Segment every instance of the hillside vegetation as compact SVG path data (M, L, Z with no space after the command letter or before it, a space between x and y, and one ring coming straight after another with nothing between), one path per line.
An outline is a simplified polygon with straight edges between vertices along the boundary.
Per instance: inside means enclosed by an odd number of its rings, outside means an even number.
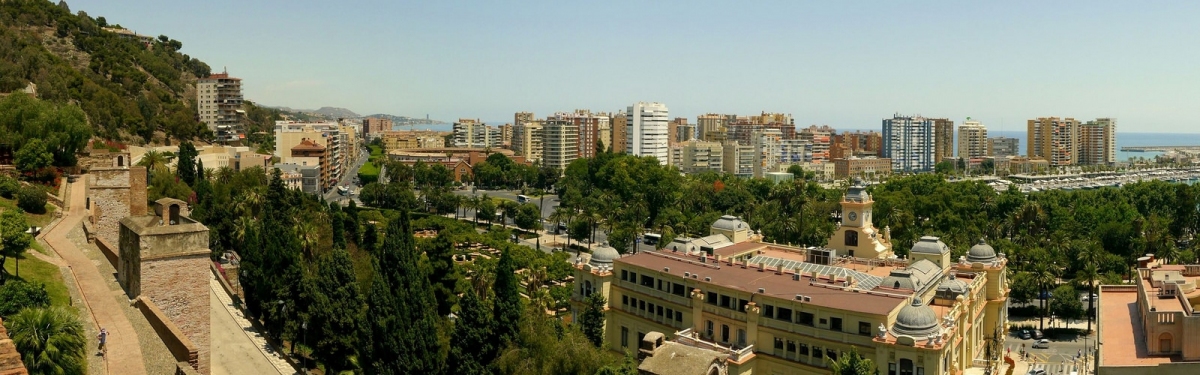
M20 91L30 83L36 84L37 96L42 100L78 106L85 114L96 135L108 139L126 140L141 143L208 137L209 130L196 120L195 89L197 79L211 73L209 65L180 51L183 44L162 34L147 43L103 30L121 26L110 23L103 17L93 17L82 11L73 14L65 2L52 3L44 0L0 0L0 93ZM251 124L248 132L262 131L278 117L280 111L257 108L247 103Z

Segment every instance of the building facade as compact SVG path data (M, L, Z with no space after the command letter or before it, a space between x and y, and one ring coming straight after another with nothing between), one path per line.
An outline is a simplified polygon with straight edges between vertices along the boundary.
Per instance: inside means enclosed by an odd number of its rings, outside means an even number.
M362 119L363 126L364 138L373 140L382 136L386 132L393 131L393 122L390 118L374 117L370 117Z
M1079 155L1079 122L1072 118L1040 117L1027 121L1027 140L1028 146L1027 153L1028 157L1033 158L1047 160L1052 167L1072 165L1077 163Z
M704 115L697 116L697 126L699 130L699 139L706 141L720 141L725 140L726 126L727 116L718 114L709 113Z
M659 103L638 102L628 107L626 118L626 153L636 156L647 156L654 157L659 160L660 164L666 165L669 161L668 132L668 109L666 105Z
M628 146L628 140L627 135L629 128L627 127L628 121L627 113L623 112L618 112L609 116L611 127L611 140L610 144L613 153L626 153Z
M882 125L882 134L883 138L882 157L892 159L893 172L902 172L909 173L931 171L935 165L935 148L934 121L923 117L901 116L897 114L892 119L884 119Z
M988 138L988 155L999 158L1010 156L1019 156L1019 139L1015 138L1001 136Z
M980 121L973 121L968 118L958 129L958 157L963 159L978 158L989 156L988 147L987 129Z
M800 130L798 138L810 142L812 155L809 159L815 163L823 163L831 160L831 149L832 137L836 130L826 125L819 126L814 125Z
M604 347L614 351L631 350L649 332L664 332L664 340L721 353L729 374L829 374L829 364L853 349L876 363L881 374L958 374L980 362L997 361L1002 354L999 345L988 351L986 341L1003 335L1007 317L1004 307L1008 292L1005 257L981 241L958 260L951 260L950 249L935 237L923 237L911 250L907 260L846 255L834 249L794 247L764 242L740 219L726 215L712 224L710 236L701 239L673 242L661 251L644 251L623 257L610 247L601 247L575 265L571 307L577 315L583 308L585 299L595 292L606 296ZM852 231L836 233L830 244L849 238L874 240L870 232ZM848 198L842 211L855 213L863 199ZM848 196L866 193L859 187L848 192Z
M575 118L554 116L544 121L543 136L543 148L542 165L562 170L579 157L580 151L579 125Z
M544 127L542 121L530 120L514 125L514 131L512 149L516 155L520 155L527 160L541 162L543 157L543 131Z
M1096 303L1098 321L1097 332L1099 343L1094 347L1097 352L1095 359L1098 375L1179 375L1200 373L1200 316L1195 312L1200 302L1200 265L1182 265L1166 264L1151 254L1138 259L1138 273L1133 285L1101 285Z
M954 122L948 119L942 118L937 119L931 119L933 123L934 153L934 164L939 163L945 159L954 157Z
M231 77L226 73L220 73L199 79L197 83L197 113L199 121L206 124L210 130L216 131L219 127L224 126L242 132L245 113L242 108L243 98L240 78Z
M886 158L868 157L856 157L852 156L848 158L836 159L832 162L834 165L834 177L839 178L858 177L870 179L891 175L891 160Z
M1099 118L1080 125L1080 137L1079 164L1090 165L1111 165L1116 163L1116 149L1115 145L1117 120L1113 118Z
M748 178L754 176L755 164L758 158L753 145L742 145L734 141L727 141L723 143L723 168L724 172L741 177Z
M709 172L721 172L723 167L723 147L719 142L696 141L689 141L678 145L672 149L671 165L676 166L682 173L691 174Z

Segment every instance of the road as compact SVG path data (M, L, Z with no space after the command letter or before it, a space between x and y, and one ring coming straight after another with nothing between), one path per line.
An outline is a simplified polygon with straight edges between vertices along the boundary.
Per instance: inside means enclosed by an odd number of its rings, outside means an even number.
M542 214L542 218L547 221L543 229L551 232L555 231L555 223L549 222L549 218L559 204L559 197L550 193L541 197L531 198L529 202L540 208ZM454 191L455 194L468 197L479 196L486 194L491 198L497 198L516 202L520 191L504 190L479 190L473 191L468 189ZM595 235L595 244L603 243L607 241L607 234L602 230L598 229ZM473 210L468 209L460 213L466 220L472 220L475 214ZM506 225L515 225L511 217L506 220ZM480 220L485 220L481 215Z
M244 327L235 321L233 317L216 294L218 292L210 288L211 344L216 350L212 350L212 375L241 374L277 374L281 373L265 356L248 336Z
M359 168L366 163L369 158L369 152L360 152L357 159L348 170L346 170L341 179L336 182L333 186L343 186L350 183L351 191L356 191L358 187L353 183L356 179ZM336 187L324 193L325 200L329 202L338 202L345 205L349 197L340 195ZM361 204L361 202L356 202L356 204Z
M1016 333L1010 333L1005 340L1006 350L1011 350L1012 356L1016 357L1022 348L1029 353L1028 362L1035 364L1043 364L1049 366L1067 365L1081 367L1089 362L1084 362L1082 358L1077 360L1077 354L1086 352L1089 346L1094 348L1096 344L1094 338L1073 336L1059 337L1045 337L1050 340L1048 348L1033 349L1033 345L1037 340L1032 339L1024 340L1019 338Z

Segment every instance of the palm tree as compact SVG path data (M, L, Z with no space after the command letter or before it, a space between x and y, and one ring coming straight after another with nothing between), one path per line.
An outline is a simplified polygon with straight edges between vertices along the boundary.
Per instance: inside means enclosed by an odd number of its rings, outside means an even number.
M155 172L165 170L167 165L167 158L165 154L156 150L148 150L143 155L141 159L136 165L147 167L151 172Z
M315 259L314 254L314 248L318 240L318 235L317 228L310 220L299 220L294 228L296 234L302 245L304 252L308 257L308 259Z
M1095 298L1091 298L1095 291L1095 281L1099 276L1099 263L1103 254L1103 249L1099 243L1093 241L1080 246L1078 256L1084 265L1076 274L1076 279L1088 282L1088 325L1087 332L1091 332L1091 326L1093 317Z
M835 375L871 375L876 374L876 369L873 361L860 355L855 347L852 347L851 351L846 353L835 361L831 361L830 365L831 373Z
M1047 297L1051 288L1056 282L1056 277L1053 270L1053 266L1047 261L1043 260L1035 263L1033 273L1033 277L1040 290L1038 296L1041 301L1041 311L1039 323L1039 328L1044 330L1044 319L1047 314L1048 308L1047 302L1049 298L1041 298Z
M30 374L86 374L85 346L87 342L82 325L75 314L69 310L59 307L42 309L27 308L13 316L6 322L8 333Z
M237 204L239 211L241 211L244 216L253 216L257 214L263 202L263 197L256 189L250 189L241 194L241 198Z
M240 245L245 246L245 236L248 230L254 225L255 221L251 217L247 216L239 216L234 223L234 235Z

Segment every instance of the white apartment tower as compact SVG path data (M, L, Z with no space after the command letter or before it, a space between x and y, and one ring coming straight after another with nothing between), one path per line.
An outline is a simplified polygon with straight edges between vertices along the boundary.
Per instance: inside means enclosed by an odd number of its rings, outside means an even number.
M543 150L542 165L563 170L579 156L580 139L579 134L579 125L571 118L564 116L556 116L545 119L543 131Z
M935 164L934 120L922 117L903 116L896 114L892 119L883 119L882 126L883 140L882 157L892 159L892 167L894 172L922 172L934 170Z
M659 103L639 102L627 108L626 139L626 153L636 156L651 156L657 158L662 166L669 163L668 120L668 109L666 105Z
M958 157L966 159L988 156L988 152L987 129L981 122L968 119L958 129Z
M209 129L215 131L222 126L227 126L240 131L245 113L242 109L243 98L240 78L230 77L226 72L199 79L197 85L197 112L199 120L207 125Z

